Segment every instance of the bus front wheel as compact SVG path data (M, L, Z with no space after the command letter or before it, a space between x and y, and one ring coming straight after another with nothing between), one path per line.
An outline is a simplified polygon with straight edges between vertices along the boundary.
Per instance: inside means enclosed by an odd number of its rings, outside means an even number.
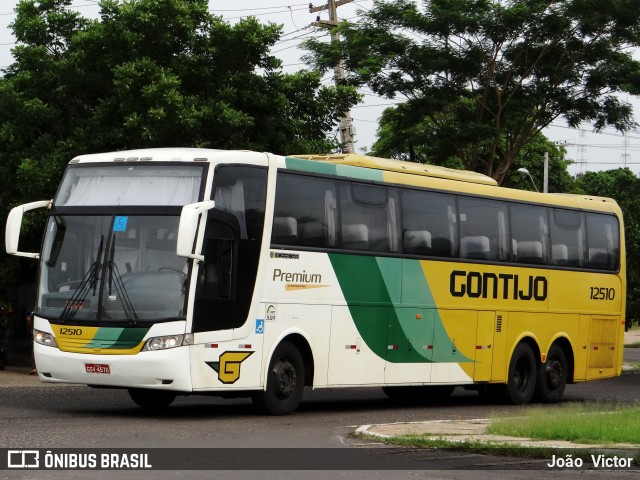
M537 396L542 402L549 403L554 403L560 401L565 390L568 373L567 361L564 351L557 345L553 345L550 349L547 355L546 362L539 367L536 389Z
M283 342L276 349L272 357L267 374L265 391L255 392L252 398L257 407L265 413L273 415L287 415L293 413L300 403L303 393L305 382L304 364L301 353L296 346L289 342Z
M168 407L173 402L176 397L176 393L169 391L149 389L131 388L128 391L131 398L138 406L148 409L162 409Z
M508 379L506 387L506 399L510 402L517 405L521 405L529 403L535 391L536 385L537 368L534 354L530 346L526 343L520 343L515 349L511 358L509 369Z

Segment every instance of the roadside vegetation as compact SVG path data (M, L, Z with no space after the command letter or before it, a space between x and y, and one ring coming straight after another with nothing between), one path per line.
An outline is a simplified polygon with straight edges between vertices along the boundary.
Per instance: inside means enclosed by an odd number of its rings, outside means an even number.
M610 404L605 405L598 403L578 404L570 403L555 408L539 407L531 409L522 417L496 418L487 429L487 433L544 440L565 440L587 444L605 444L624 443L640 445L640 405L611 408Z
M280 154L325 153L341 149L336 137L338 119L362 98L359 88L395 102L382 115L370 154L486 173L508 188L534 189L531 180L517 171L526 167L537 185L542 185L545 153L549 160L549 192L587 194L614 198L623 210L625 222L628 326L640 323L640 176L628 168L581 173L574 179L568 171L567 145L558 145L540 133L550 125L601 130L609 126L622 133L636 129L633 105L622 94L640 97L640 60L633 55L640 47L640 10L633 1L584 0L508 2L381 0L335 28L342 41L328 43L325 25L307 33L284 32L282 26L249 16L229 22L216 14L209 0L101 0L99 18L85 18L71 0L19 0L10 28L15 37L12 63L0 71L0 217L16 205L54 196L65 165L77 154L138 148L183 146L264 151ZM33 285L36 263L0 253L0 286L11 297ZM297 45L288 42L303 38L298 45L309 52L299 70L291 71L276 54ZM38 250L45 216L25 220L25 249ZM344 66L345 79L334 87L328 79L337 63ZM602 167L616 164L607 159Z
M604 446L614 450L633 448L634 462L640 462L640 455L635 447L640 445L640 404L632 406L616 406L594 402L585 404L570 403L556 407L542 406L528 409L524 415L516 417L495 417L486 430L485 434L518 437L539 440L555 440L570 441L581 444L592 445L599 450ZM428 434L417 435L413 434L393 437L388 439L388 443L410 447L429 448L443 448L504 455L524 456L530 458L549 458L553 454L569 451L576 458L587 458L592 452L588 450L582 450L534 447L526 448L507 442L492 442L476 440L455 441Z

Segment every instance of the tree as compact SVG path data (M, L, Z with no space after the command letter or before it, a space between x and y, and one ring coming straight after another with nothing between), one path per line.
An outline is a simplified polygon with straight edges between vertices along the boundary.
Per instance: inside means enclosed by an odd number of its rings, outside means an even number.
M338 29L344 40L328 44L308 40L307 47L313 52L309 59L326 69L342 58L350 84L367 86L377 94L390 98L400 95L406 97L404 124L423 127L424 118L429 120L430 137L438 144L435 163L445 163L450 156L461 159L465 168L486 173L502 183L521 150L531 138L559 117L564 116L571 127L588 120L598 129L611 125L622 131L634 126L631 106L614 95L618 92L640 93L640 62L632 58L632 49L640 44L640 10L633 0L535 0L525 1L459 0L400 0L376 1L370 10L363 12L357 24L342 23Z
M640 324L640 199L637 194L640 190L640 178L627 168L597 172L590 172L580 175L576 178L576 186L579 191L586 194L607 197L615 199L622 209L624 218L627 267L626 271L627 285L626 310L626 318L627 326L634 324Z
M268 52L281 36L281 26L260 23L254 18L243 19L232 25L209 13L207 0L139 0L133 1L101 0L100 19L90 20L69 9L73 0L22 0L17 7L17 16L12 26L18 43L13 52L15 60L0 81L0 201L5 212L13 205L36 199L52 198L65 164L76 155L99 151L149 147L188 146L230 149L249 149L279 153L312 153L333 149L338 143L327 136L345 110L357 101L355 89L348 86L321 86L321 72L307 70L287 75L281 71L281 61ZM0 283L13 281L6 275L1 275Z
M574 180L567 169L573 161L566 159L566 148L557 145L545 137L542 133L538 133L525 144L518 154L510 170L503 181L502 186L527 190L535 190L530 178L516 171L520 168L527 168L539 191L543 191L544 179L544 157L546 152L549 158L548 165L548 192L553 193L572 193L575 189Z
M437 164L452 168L465 168L464 161L445 148L445 144L438 139L437 130L430 118L424 117L417 124L410 120L405 112L411 109L406 103L386 109L381 116L376 140L369 153L375 156L386 157L415 162ZM565 158L566 150L550 141L540 131L528 141L519 152L512 166L516 168L527 168L535 180L537 187L542 189L544 156L546 152L549 156L549 192L570 192L573 188L573 180L567 169L571 162ZM512 169L504 179L502 186L533 190L530 179L523 176Z

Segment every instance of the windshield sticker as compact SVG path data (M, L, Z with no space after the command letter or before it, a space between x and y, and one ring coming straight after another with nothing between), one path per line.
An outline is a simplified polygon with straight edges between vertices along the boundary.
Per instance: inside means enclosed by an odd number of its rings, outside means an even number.
M114 222L113 228L113 232L125 232L127 227L128 217L129 216L116 216Z

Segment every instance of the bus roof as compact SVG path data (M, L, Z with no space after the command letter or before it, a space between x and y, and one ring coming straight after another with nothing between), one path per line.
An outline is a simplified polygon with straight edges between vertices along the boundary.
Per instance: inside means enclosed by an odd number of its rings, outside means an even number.
M343 165L362 167L372 169L396 172L407 174L441 178L480 184L496 186L497 182L490 177L476 172L464 170L457 170L445 167L411 162L374 157L356 154L329 154L325 155L290 155L291 157Z
M385 175L385 180L394 183L423 186L438 186L445 189L488 196L492 198L517 200L527 202L602 211L615 212L619 215L619 207L614 199L583 194L557 193L542 193L504 187L495 188L498 183L490 177L476 172L450 169L450 168L354 154L309 154L307 155L289 155L287 159L298 160L308 160L312 164L329 167L359 167L382 173L389 172L389 179ZM353 172L337 170L334 174L349 176L353 176ZM445 184L452 181L458 181L467 184L457 186L453 183ZM377 177L361 177L356 175L356 178L374 179ZM312 171L322 171L326 169L320 168ZM295 165L294 169L298 169L302 165Z
M151 162L196 162L227 161L231 162L242 161L251 162L266 161L266 157L264 153L248 151L249 150L229 150L194 148L170 148L157 148L139 149L96 153L79 155L72 159L68 164L105 163L120 163Z

